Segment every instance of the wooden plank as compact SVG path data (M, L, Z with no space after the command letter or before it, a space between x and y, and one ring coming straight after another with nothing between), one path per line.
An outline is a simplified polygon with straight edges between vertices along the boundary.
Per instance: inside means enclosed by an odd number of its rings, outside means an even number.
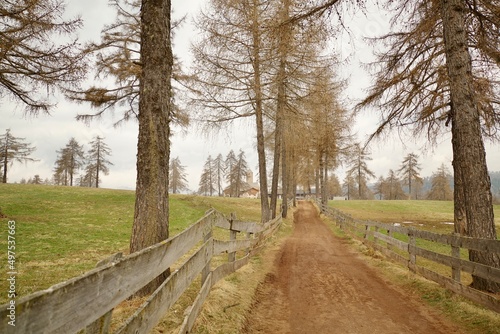
M179 334L185 334L190 333L201 310L202 306L204 302L208 296L211 288L213 286L212 281L212 274L210 274L205 281L201 289L192 305L187 312L180 330L179 329Z
M91 324L86 327L85 334L107 334L109 331L112 315L113 310L111 310L95 321ZM123 256L123 252L118 252L107 258L98 262L96 268L104 266L111 263L115 263L119 261Z
M118 261L90 271L81 276L56 285L20 299L17 304L16 325L16 331L20 333L74 333L84 328L95 321L168 268L182 255L199 242L211 227L211 216L214 212L210 211L196 223L177 236L130 255ZM7 305L0 307L0 318L7 318ZM0 333L7 332L7 321L0 321Z
M228 219L221 213L217 211L214 214L214 226L225 229L229 230L231 227L231 225Z
M391 245L393 245L402 250L407 251L408 249L408 243L405 242L394 238L390 236L383 234L379 232L374 232L373 235L377 238Z
M420 230L415 230L414 233L416 237L431 241L437 242L449 245L455 245L459 247L464 248L481 251L496 253L500 253L500 240L484 239L479 239L461 236L450 234L446 235Z
M240 232L255 233L259 232L263 229L263 225L253 222L247 222L236 220L232 221L231 229Z
M247 255L242 258L234 262L228 262L221 265L216 268L212 271L212 284L214 284L220 280L221 279L234 272L240 268L248 263L250 256L251 255Z
M478 263L456 258L446 255L437 253L424 249L417 247L415 247L414 251L416 255L420 256L432 261L445 265L449 267L457 266L461 267L462 271L465 271L480 277L500 283L500 268L495 268Z
M439 284L448 289L471 300L492 310L500 314L500 300L492 295L487 294L454 281L451 279L440 275L432 271L422 267L416 266L416 272L420 275Z
M245 249L250 247L254 245L256 241L256 239L233 240L229 241L224 241L215 239L214 242L214 255L218 255L222 253L228 253L237 251Z
M373 243L373 248L379 251L385 256L390 259L401 264L402 265L406 267L408 263L409 260L401 255L394 252L380 245L374 244Z
M199 273L200 274L212 257L212 243L208 241L162 284L148 299L127 321L116 333L123 334L149 333L156 325L170 308L191 284Z

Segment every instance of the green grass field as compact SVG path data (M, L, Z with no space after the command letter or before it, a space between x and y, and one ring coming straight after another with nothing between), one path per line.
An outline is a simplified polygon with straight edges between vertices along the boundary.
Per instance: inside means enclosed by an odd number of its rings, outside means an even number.
M438 233L448 233L453 231L453 225L449 223L453 222L453 201L394 200L388 201L370 200L350 200L348 201L330 201L329 205L357 219L383 222L388 223L401 223L406 222L403 225L434 231ZM500 205L494 205L495 221L497 228L497 233L500 233Z
M0 238L0 257L2 273L8 272L7 251L7 222L13 219L16 223L15 236L16 255L15 265L17 272L17 292L20 297L79 275L95 267L97 262L116 252L128 252L129 242L133 219L135 195L133 191L71 187L8 184L0 184L0 208L2 212ZM260 205L258 200L223 198L214 198L180 195L172 195L170 199L170 236L176 235L200 218L212 207L226 214L235 211L239 220L260 221ZM7 291L7 282L2 278L0 285L0 291ZM3 292L0 296L0 303L7 302L7 295Z

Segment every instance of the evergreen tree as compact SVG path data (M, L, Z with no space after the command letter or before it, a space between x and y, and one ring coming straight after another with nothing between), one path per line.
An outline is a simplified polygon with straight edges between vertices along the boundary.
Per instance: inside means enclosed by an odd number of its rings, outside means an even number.
M2 178L2 183L7 183L7 179L8 167L12 166L14 161L21 162L33 162L38 160L30 157L31 153L35 152L36 147L31 147L29 144L24 142L25 138L15 137L10 133L10 129L7 129L4 135L0 135L0 162L2 166L3 175Z

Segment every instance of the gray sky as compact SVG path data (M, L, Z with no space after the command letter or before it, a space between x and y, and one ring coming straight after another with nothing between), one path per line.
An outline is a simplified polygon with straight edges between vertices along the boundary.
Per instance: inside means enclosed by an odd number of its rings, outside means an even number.
M110 116L88 126L75 121L76 114L91 112L90 106L85 104L79 105L60 98L57 107L51 116L24 117L21 106L16 106L6 99L0 101L0 131L10 128L14 136L23 137L37 148L33 156L41 161L24 165L15 162L8 175L8 182L15 182L39 174L43 179L52 177L54 164L57 155L55 151L64 147L72 136L88 150L88 144L95 135L105 136L107 145L112 149L110 174L103 177L102 187L133 189L135 185L136 172L135 168L137 137L137 123L131 122L118 128L113 128L112 124L120 114L118 110L116 117ZM247 121L218 136L205 137L194 127L188 129L187 134L175 134L172 139L171 157L179 157L188 174L189 187L193 190L197 190L202 167L208 155L227 154L231 148L236 152L242 149L245 153L250 166L256 175L257 167L257 158L252 121ZM368 164L377 176L386 176L389 169L397 169L406 153L413 152L419 154L422 167L422 176L430 176L443 162L451 170L452 153L450 136L445 136L434 150L423 152L418 149L426 142L408 143L404 149L398 136L392 136L382 142L375 142L370 146L373 160ZM341 66L342 75L350 79L345 99L354 105L357 99L361 98L370 83L370 79L359 62L368 62L372 56L372 50L358 40L354 46L345 39L336 39L332 47L339 53L341 58L352 57ZM68 16L81 14L84 21L84 28L80 35L81 41L98 40L103 25L113 21L114 13L105 0L68 0ZM379 35L387 29L388 18L375 9L365 16L358 14L348 22L353 35L371 37ZM190 60L188 50L190 41L196 36L190 24L191 17L188 16L186 24L175 34L174 51L184 63L189 64ZM357 134L360 140L364 140L379 122L375 111L364 113L357 118L353 131ZM172 5L174 18L190 15L199 9L204 0L173 0ZM486 144L488 166L491 171L500 171L500 160L499 147ZM336 171L343 179L343 169Z

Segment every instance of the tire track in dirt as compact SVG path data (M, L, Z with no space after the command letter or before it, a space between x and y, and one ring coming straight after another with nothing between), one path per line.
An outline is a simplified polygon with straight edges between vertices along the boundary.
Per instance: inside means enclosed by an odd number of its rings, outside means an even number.
M294 232L284 243L275 260L274 267L258 288L253 306L247 317L247 323L242 333L299 334L312 334L345 333L393 334L410 333L415 334L462 333L459 329L430 311L421 303L397 290L382 279L347 247L342 239L335 237L326 224L322 222L315 207L309 202L302 202L294 215Z

